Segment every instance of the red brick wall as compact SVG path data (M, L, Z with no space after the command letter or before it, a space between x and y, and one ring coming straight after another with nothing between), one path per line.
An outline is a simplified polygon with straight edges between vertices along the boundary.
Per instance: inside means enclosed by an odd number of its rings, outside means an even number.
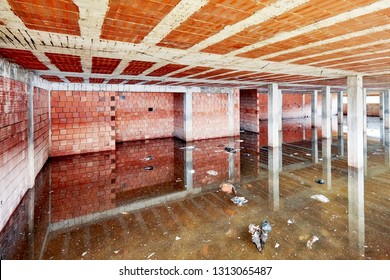
M179 138L181 139L185 139L184 126L184 94L179 93L175 93L174 96L174 136Z
M0 77L0 160L0 197L1 205L0 230L4 226L7 221L21 200L27 189L27 158L28 136L27 127L28 129L28 112L27 105L28 101L27 92L27 85L17 81L2 77Z
M35 169L35 177L37 175L47 160L49 156L50 143L49 142L49 91L35 87L34 90L33 100L34 128L34 139Z
M282 96L283 100L282 111L282 117L283 119L296 118L302 118L306 116L310 116L310 105L307 107L303 105L307 102L305 102L307 98L306 97L304 101L303 99L303 95L299 94L283 94Z
M51 205L52 209L51 216L51 222L54 223L65 219L69 219L102 211L113 208L112 199L112 192L116 187L114 178L115 168L115 151L106 151L104 152L53 158L51 160L51 176L52 184Z
M52 137L51 156L75 154L99 151L111 150L115 149L115 92L68 91L51 91L51 98Z
M248 131L255 132L259 132L259 102L257 90L240 90L240 125L241 129Z
M146 139L150 139L168 137L172 137L174 132L174 93L153 93L131 92L125 92L123 93L118 93L116 108L116 141L119 142ZM149 107L153 109L153 111L148 111Z
M193 101L193 114L192 118L193 134L193 140L206 139L210 138L225 137L229 134L228 98L228 95L223 93L219 94L197 93L192 93ZM237 92L234 96L234 105L236 112L234 126L234 133L239 135L239 97Z

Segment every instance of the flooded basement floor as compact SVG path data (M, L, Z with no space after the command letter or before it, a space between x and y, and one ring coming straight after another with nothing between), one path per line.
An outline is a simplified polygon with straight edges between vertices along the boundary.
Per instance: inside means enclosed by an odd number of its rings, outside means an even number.
M186 143L173 138L119 143L115 151L53 158L48 161L37 178L35 187L28 192L0 236L2 259L179 259L252 259L389 259L390 247L389 229L390 189L390 152L378 138L368 138L366 172L347 169L347 140L336 136L330 141L312 138L318 133L309 126L285 122L283 129L284 144L279 150L265 147L266 135L242 132L240 137L203 140L187 144L195 147L185 149ZM265 219L273 226L262 253L258 251L248 231L249 224L259 225ZM219 191L220 184L229 182L234 185L238 195L249 201L240 206L230 201L235 195ZM324 195L330 202L315 200L312 195ZM225 151L225 147L235 148L234 152ZM324 179L324 184L316 183L317 179ZM318 240L309 246L313 237Z

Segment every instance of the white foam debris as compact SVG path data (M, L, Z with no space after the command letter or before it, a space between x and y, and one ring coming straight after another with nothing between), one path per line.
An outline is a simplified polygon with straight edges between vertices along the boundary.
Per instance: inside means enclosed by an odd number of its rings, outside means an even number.
M176 241L182 239L178 236L177 235L175 239Z
M312 249L312 245L317 241L320 239L318 237L314 235L312 238L307 241L307 248Z
M326 203L328 203L330 200L325 196L321 194L316 194L318 195L312 195L310 198Z
M218 172L213 170L209 170L208 172L207 170L207 174L211 175L212 176L217 176L218 174Z
M276 242L275 247L276 248L277 248L281 245L280 244Z
M86 251L82 253L82 257L83 257L89 252L87 251Z
M292 219L289 219L287 222L288 225L295 223L296 222Z
M155 256L155 252L152 253L147 256L147 259L151 258L154 254Z

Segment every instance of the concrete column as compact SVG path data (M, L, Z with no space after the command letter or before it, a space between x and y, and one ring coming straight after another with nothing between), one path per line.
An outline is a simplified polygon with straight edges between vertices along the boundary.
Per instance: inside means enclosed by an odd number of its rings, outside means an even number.
M366 99L367 95L367 91L364 87L363 92L363 134L363 149L364 165L365 175L369 174L368 173L367 151L367 106Z
M344 133L343 126L344 121L343 106L343 91L339 91L337 97L337 102L338 126L338 143L339 155L342 159L344 156L344 139L343 135Z
M318 106L317 108L318 102L318 91L314 90L311 95L311 117L312 137L312 160L314 163L318 163L318 134L317 121Z
M279 209L279 172L281 164L279 160L280 158L280 151L279 147L269 147L268 150L268 171L269 193L269 208L275 211Z
M363 147L363 81L362 76L351 76L347 78L348 96L348 166L358 168L364 168Z
M228 95L228 126L229 136L234 136L234 90L229 90Z
M380 95L380 99L379 103L380 107L379 111L380 125L380 142L383 146L384 142L384 137L385 133L384 126L384 92L381 92Z
M306 95L304 94L302 94L302 108L303 112L307 111L305 110L306 104ZM303 127L303 140L306 140L306 122L304 121L302 125ZM306 115L303 116L306 117Z
M281 93L278 89L278 84L273 83L268 86L268 147L277 147L281 145L280 140L280 133L279 135L281 125L282 109L282 98Z
M192 103L192 98L193 92L189 90L184 93L184 127L185 141L192 141L193 139L192 119L192 114L193 110Z
M49 155L51 154L52 140L52 126L51 109L51 90L49 90L48 93L48 109L49 125Z
M331 139L323 138L322 141L322 152L323 162L322 160L323 168L323 177L326 181L327 189L330 190L331 190L332 183L331 170L331 159L332 161L331 154Z
M390 108L390 99L389 94L390 96L390 90L386 90L385 92L384 90L383 103L383 109L384 107L383 113L384 113L383 117L384 123L384 135L383 139L385 146L389 146L389 141L390 121L390 114L389 116Z
M344 122L343 115L343 91L339 91L337 95L337 106L338 124L338 137L343 136L343 120Z
M327 86L323 89L322 96L322 138L326 138L330 139L332 138L331 127L331 117L332 113L331 108L331 95L330 88L331 87Z
M349 237L349 249L352 256L364 256L365 250L364 246L365 240L365 226L364 203L364 173L363 169L358 169L349 167L348 172L348 215Z
M35 164L34 141L34 113L33 100L34 94L33 77L34 77L33 73L29 73L28 76L27 88L28 102L28 144L27 157L28 161L27 170L28 174L27 179L27 184L28 188L32 188L34 186L35 176Z
M318 91L316 90L314 90L311 96L311 123L312 127L317 127L316 119L317 117L318 109L317 111L318 97Z
M280 114L278 118L278 122L279 146L279 171L282 171L282 157L283 159L282 154L283 136L283 130L282 115L282 111L283 97L282 92L283 91L279 90L280 102Z

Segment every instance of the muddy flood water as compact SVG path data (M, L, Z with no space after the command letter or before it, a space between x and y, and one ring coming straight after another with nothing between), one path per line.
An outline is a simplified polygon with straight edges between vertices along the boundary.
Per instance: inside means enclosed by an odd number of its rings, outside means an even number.
M211 139L186 143L173 138L117 143L115 151L51 158L37 177L35 187L28 192L0 236L2 259L95 259L139 259L189 260L268 259L389 259L390 247L390 195L390 151L378 137L368 137L366 170L357 171L347 167L347 137L337 137L337 127L332 140L321 140L321 132L311 127L310 120L283 122L283 147L274 149L267 147L266 124L262 124L260 134L242 132L239 137ZM259 225L266 219L272 226L263 251L258 251L248 230L250 224ZM220 191L222 182L234 185L237 194ZM243 197L242 205L234 204L232 200L234 196ZM377 119L369 119L376 129Z

